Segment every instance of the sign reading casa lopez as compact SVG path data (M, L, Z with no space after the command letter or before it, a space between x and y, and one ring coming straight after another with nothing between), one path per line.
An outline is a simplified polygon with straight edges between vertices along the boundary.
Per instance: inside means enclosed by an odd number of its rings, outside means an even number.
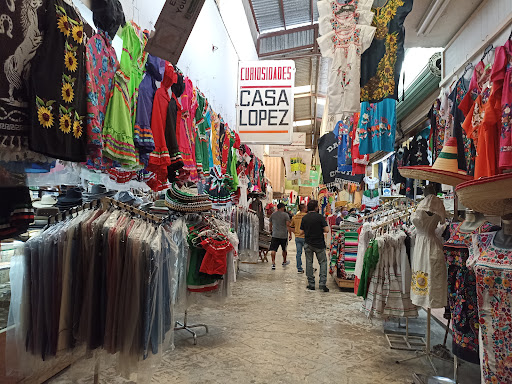
M238 84L237 119L237 129L242 143L267 144L292 144L294 95L293 93L295 77L295 62L291 60L265 60L263 61L251 61L239 62Z

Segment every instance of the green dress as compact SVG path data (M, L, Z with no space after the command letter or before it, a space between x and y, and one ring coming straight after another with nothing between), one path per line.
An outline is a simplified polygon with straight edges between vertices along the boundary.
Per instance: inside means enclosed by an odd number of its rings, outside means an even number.
M365 253L364 260L363 268L359 285L358 289L357 296L361 296L366 299L368 292L368 287L371 276L379 260L378 241L372 240L369 245Z
M114 89L107 108L103 132L104 146L103 155L111 159L120 163L122 167L129 169L140 169L141 165L139 159L139 155L134 144L134 134L136 99L139 86L143 76L143 71L139 66L144 62L143 55L143 48L142 43L134 27L131 23L127 23L122 29L123 49L120 62L120 67L114 78Z

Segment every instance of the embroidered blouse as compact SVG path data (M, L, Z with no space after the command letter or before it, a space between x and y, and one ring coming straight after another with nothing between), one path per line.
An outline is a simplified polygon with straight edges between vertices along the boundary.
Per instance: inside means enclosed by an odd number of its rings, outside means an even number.
M112 166L112 162L108 159L104 159L102 154L103 146L103 130L105 115L114 85L114 77L119 66L115 50L112 45L112 39L104 32L98 29L98 33L92 36L88 41L86 47L86 60L87 114L88 160L88 165L97 169L105 169Z
M463 127L467 136L472 139L475 145L477 154L475 161L475 179L485 176L494 176L497 172L498 131L497 126L497 117L491 100L484 104L482 95L479 95L475 101L464 122Z
M403 25L406 17L412 9L413 4L413 0L387 0L383 6L371 8L375 14L372 24L376 29L375 37L369 49L362 54L361 65L361 101L373 102L377 102L387 98L398 99L398 85L402 63L404 56L404 48L405 30Z
M31 150L56 158L69 161L82 162L86 160L87 133L83 131L87 109L86 100L85 75L86 69L83 24L75 9L62 0L49 0L46 7L46 16L44 20L44 39L31 67L30 90L32 101L30 106L31 110L32 122L29 138L29 145Z
M497 232L488 232L490 233L474 234L472 238L472 245L467 265L475 269L478 304L481 354L481 366L482 378L485 383L505 383L512 382L512 371L510 363L510 355L512 335L512 329L510 325L512 321L512 252L508 249L503 249L494 245L495 236Z
M493 67L491 79L493 83L493 93L495 93L497 104L497 108L500 112L501 116L501 128L499 138L499 167L501 171L508 169L512 169L512 81L512 40L508 40L504 46L497 47L495 53L495 59Z

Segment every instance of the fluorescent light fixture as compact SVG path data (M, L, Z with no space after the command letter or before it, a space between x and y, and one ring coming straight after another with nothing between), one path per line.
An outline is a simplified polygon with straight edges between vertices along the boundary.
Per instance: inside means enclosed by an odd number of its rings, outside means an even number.
M321 105L325 105L326 103L326 98L319 98L321 97L317 98L317 104Z
M430 33L440 17L450 2L450 0L434 0L432 5L430 6L428 11L420 23L418 28L417 35L419 36L426 35Z
M311 125L311 120L301 120L299 121L294 121L293 126L295 126L297 127Z
M313 149L309 148L306 148L305 151L310 151Z
M304 85L306 86L302 86L294 87L294 94L306 93L311 92L311 85Z

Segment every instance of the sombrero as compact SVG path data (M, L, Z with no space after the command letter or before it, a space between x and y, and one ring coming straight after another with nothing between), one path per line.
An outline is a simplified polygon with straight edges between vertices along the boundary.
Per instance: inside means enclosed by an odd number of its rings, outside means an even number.
M483 177L479 179L463 183L457 186L456 192L459 199L466 207L478 212L490 215L503 216L512 213L512 173L502 174L490 177Z
M401 175L406 178L410 178L420 180L425 180L455 186L461 183L474 179L464 171L458 169L457 152L457 142L455 137L450 137L446 142L441 152L435 162L433 166L424 166L426 165L399 167L398 169Z

